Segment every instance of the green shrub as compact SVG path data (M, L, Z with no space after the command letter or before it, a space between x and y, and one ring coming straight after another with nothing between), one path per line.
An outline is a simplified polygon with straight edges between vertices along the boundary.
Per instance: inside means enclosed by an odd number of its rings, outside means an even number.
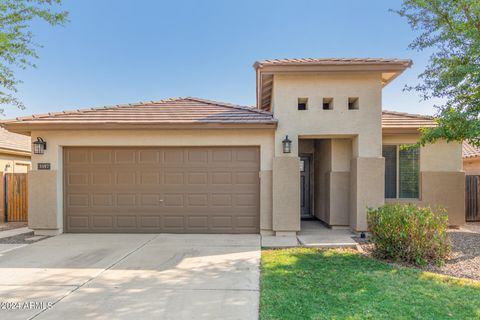
M451 250L450 242L447 235L448 223L447 215L445 210L441 209L433 211L429 208L423 208L410 204L404 205L392 204L388 204L376 209L369 208L367 218L373 242L375 246L374 253L377 257L385 258L412 263L418 265L424 265L430 263L434 263L440 265L444 263Z

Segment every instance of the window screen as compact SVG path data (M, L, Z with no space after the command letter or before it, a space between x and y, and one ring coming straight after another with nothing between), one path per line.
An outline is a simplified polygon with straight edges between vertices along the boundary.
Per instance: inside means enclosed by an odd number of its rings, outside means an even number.
M393 145L384 145L383 148L382 153L385 160L385 198L396 198L397 196L396 192L397 170L397 147Z
M399 198L419 198L419 148L411 148L407 149L399 149Z

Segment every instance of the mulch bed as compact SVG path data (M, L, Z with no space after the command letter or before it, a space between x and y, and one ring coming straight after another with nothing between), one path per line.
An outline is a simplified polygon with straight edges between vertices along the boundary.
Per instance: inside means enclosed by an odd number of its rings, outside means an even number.
M421 268L423 270L460 278L467 278L480 281L480 224L471 224L459 229L452 229L448 231L448 233L452 243L452 254L444 266L429 265ZM373 244L369 243L359 243L364 254L370 257L373 257L372 253L373 249ZM417 266L389 261L387 261L396 265L415 267Z

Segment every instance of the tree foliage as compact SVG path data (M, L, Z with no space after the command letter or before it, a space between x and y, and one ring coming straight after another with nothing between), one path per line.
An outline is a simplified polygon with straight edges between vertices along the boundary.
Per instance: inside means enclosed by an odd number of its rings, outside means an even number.
M40 45L34 42L34 35L31 28L32 22L37 19L42 20L53 26L62 25L67 21L67 12L58 10L62 0L0 0L0 105L5 105L16 106L20 108L24 108L23 103L14 95L18 92L17 85L21 82L16 76L16 71L30 67L35 67L34 61L38 56L36 50Z
M415 86L407 87L408 90L415 90L421 94L422 99L439 98L446 101L443 105L437 106L437 113L436 117L437 127L422 130L422 136L419 143L423 145L441 139L449 141L457 141L468 140L472 145L480 146L480 0L404 0L401 8L395 11L401 16L406 18L411 28L420 33L411 44L409 48L420 51L430 49L434 52L431 56L425 71L418 76L422 83Z

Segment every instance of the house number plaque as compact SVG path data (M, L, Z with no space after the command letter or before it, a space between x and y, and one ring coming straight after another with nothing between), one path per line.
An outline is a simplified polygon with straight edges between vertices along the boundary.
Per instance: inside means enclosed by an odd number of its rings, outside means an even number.
M51 164L49 163L38 163L37 165L37 169L40 170L50 170L51 168Z

